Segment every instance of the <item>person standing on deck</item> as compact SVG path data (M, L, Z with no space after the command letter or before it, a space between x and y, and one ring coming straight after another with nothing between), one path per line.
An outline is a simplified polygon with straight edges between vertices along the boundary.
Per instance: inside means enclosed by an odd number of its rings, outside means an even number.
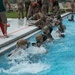
M32 3L31 1L31 3L28 10L27 17L27 21L29 18L30 17L34 15L32 14L34 14L37 9L38 11L38 3L33 1Z
M42 9L41 10L43 14L49 13L48 12L49 4L48 6L49 1L47 0L42 0Z
M22 14L22 18L24 18L24 9L23 0L18 0L17 4L18 6L18 18L20 19L21 14Z
M53 5L53 11L55 14L58 10L59 12L59 4L58 0L54 0Z
M71 3L71 9L73 13L74 11L74 0L72 0Z
M54 0L49 0L49 11L53 12L52 11L53 9L53 4Z
M42 5L42 0L37 0L37 2L39 6L39 10L41 11Z
M26 16L27 17L29 7L31 3L31 0L25 0L25 4Z
M2 21L1 23L4 25L4 36L7 37L8 37L7 32L7 21L6 12L6 8L5 7L7 3L9 7L10 10L11 8L11 6L8 0L0 0L0 17Z

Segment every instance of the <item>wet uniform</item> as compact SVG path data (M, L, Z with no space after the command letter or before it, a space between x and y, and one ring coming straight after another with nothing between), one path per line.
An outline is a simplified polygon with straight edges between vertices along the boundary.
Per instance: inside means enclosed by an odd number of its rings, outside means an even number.
M40 47L43 43L44 42L46 41L47 37L46 35L42 34L43 40L42 42L37 41L36 43L32 43L33 47L34 46Z
M43 42L46 41L47 37L46 35L42 34L43 40ZM37 43L40 43L38 40Z
M48 40L48 38L52 40L53 40L53 38L51 34L51 33L53 30L53 28L49 26L48 25L49 29L49 33L47 35L45 31L44 34L44 36L45 34Z
M72 14L70 19L67 20L70 21L74 21L74 16Z

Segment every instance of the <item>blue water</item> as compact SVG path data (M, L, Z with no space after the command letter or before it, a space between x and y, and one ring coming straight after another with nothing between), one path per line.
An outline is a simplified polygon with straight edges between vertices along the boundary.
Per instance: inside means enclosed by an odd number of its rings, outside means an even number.
M7 53L4 55L0 56L0 75L75 75L75 22L69 22L66 17L63 19L63 23L66 27L65 36L65 38L57 39L59 40L54 40L53 42L47 43L45 45L45 49L49 51L48 52L47 54L43 54L33 55L30 60L31 60L33 61L29 63L28 61L26 64L26 61L22 61L24 62L20 61L22 62L17 64L17 66L15 63L15 67L13 64L9 64L9 61L7 55L9 54ZM35 36L37 35L32 36L31 38L27 39L32 42L35 42ZM75 13L74 16L75 18ZM19 68L16 68L17 67ZM24 70L25 69L27 70Z

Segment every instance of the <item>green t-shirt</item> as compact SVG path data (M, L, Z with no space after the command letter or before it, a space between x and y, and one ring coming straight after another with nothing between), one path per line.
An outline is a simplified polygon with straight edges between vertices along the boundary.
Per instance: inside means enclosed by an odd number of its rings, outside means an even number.
M3 1L5 0L0 0L0 12L6 11Z

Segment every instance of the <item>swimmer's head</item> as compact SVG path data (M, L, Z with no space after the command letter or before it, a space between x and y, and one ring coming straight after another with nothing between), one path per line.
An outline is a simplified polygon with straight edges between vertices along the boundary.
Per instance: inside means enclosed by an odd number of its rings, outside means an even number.
M21 47L22 45L22 43L23 39L19 39L17 42L17 47Z
M21 47L26 46L27 48L28 42L28 41L23 39L19 39L17 43L17 47Z
M42 29L44 33L49 33L50 31L49 27L47 26L46 26Z
M37 34L36 39L37 42L43 42L43 38L42 34Z

